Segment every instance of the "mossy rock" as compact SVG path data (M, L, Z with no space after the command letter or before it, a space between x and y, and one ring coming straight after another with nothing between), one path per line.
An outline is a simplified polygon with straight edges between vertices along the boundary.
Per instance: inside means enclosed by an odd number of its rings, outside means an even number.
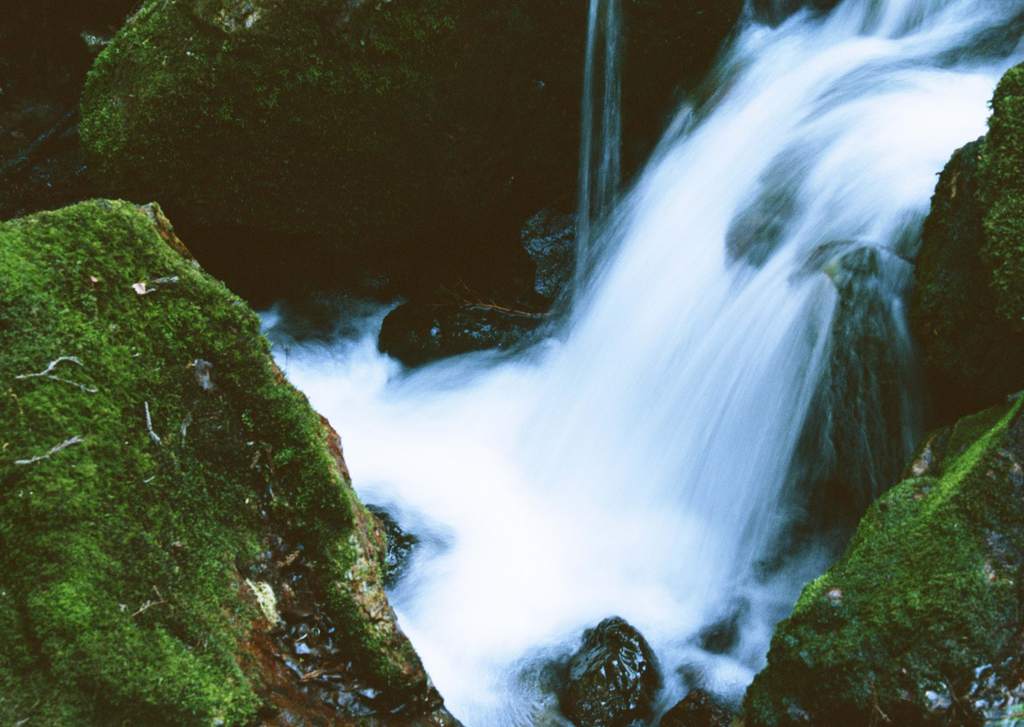
M916 285L911 304L911 325L921 344L926 372L939 418L948 422L967 412L993 404L1007 394L1024 388L1024 85L1024 66L1009 70L996 91L988 136L957 151L940 177L926 225L916 271Z
M121 202L93 201L0 224L0 515L0 723L66 724L247 724L272 717L281 703L280 647L285 624L273 615L303 598L334 625L337 645L347 662L335 688L356 683L379 691L375 707L414 716L435 713L441 705L408 641L399 632L381 588L383 537L352 491L336 437L275 368L257 318L245 304L191 261L159 209ZM303 590L283 585L299 554L275 559L284 542L301 554Z
M576 187L580 104L587 4L578 0L344 2L336 0L148 0L96 62L84 90L82 135L98 183L111 195L160 200L210 271L247 290L285 287L289 277L331 288L385 280L392 290L467 279L476 287L501 288L510 272L528 264L517 242L520 223L539 208L571 200ZM671 48L666 33L684 34L690 39L672 65L683 69L708 60L738 15L740 2L730 0L731 15L716 9L711 24L700 13L723 4L706 0L678 3L631 0L629 12L648 32L636 49L662 59ZM675 82L644 83L658 103L636 90L638 114L663 114ZM673 26L650 9L660 4L687 7L671 15L687 25ZM628 66L630 74L674 78L662 68ZM653 48L647 35L665 40Z
M904 480L875 503L862 522L843 559L805 589L790 618L778 625L765 668L756 678L744 699L744 722L748 727L808 724L977 724L983 716L973 710L981 687L977 670L1019 655L1021 620L1020 575L1024 557L1024 418L1021 401L962 420L954 427L931 438Z

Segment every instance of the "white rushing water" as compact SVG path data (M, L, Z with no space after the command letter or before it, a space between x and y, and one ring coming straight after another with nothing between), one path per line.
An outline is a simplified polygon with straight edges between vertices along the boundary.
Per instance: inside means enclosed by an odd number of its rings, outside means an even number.
M835 256L826 251L861 247L911 257L937 175L954 149L984 132L992 88L1018 51L999 47L987 30L1003 28L1023 3L994 0L847 0L827 15L797 14L775 28L744 22L709 82L715 94L698 109L682 109L649 165L620 203L603 232L604 256L562 337L541 344L513 360L469 355L405 375L397 364L377 353L374 338L382 313L366 316L364 335L325 346L277 348L287 374L342 433L355 485L365 500L388 507L422 543L391 601L451 710L470 727L542 724L546 698L536 688L536 663L575 647L582 630L611 615L621 615L645 633L659 655L670 701L696 682L736 699L764 660L773 624L790 608L804 580L824 567L823 556L808 548L772 568L762 565L790 514L792 460L830 354L848 343L829 339L838 305ZM702 651L695 635L743 602L739 640L723 655ZM885 302L896 323L891 348L907 350L900 299L894 292Z

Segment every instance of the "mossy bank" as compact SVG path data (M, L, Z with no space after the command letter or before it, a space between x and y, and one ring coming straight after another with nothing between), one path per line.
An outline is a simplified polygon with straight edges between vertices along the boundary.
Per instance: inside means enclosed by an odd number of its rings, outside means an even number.
M0 224L0 559L0 722L7 724L247 724L325 712L344 724L387 724L381 716L399 714L411 724L446 724L448 719L408 640L399 631L382 589L383 536L351 489L337 437L275 369L254 313L190 259L157 206L140 208L125 202L93 201ZM308 647L290 651L289 638L298 630L315 653Z
M789 619L780 624L773 639L767 668L757 676L745 699L744 716L747 727L810 724L944 724L971 725L1009 716L1020 699L1022 626L1021 569L1024 562L1024 418L1021 401L967 418L931 436L910 468L907 479L882 497L863 519L845 556L827 573L807 586Z

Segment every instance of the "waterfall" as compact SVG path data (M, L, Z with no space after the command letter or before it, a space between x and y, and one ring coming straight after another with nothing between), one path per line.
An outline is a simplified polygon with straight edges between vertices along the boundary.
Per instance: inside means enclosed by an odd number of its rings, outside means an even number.
M666 704L696 684L736 700L764 661L773 626L791 607L803 583L827 566L826 547L786 544L792 523L831 516L832 499L810 507L806 490L821 483L861 504L887 483L879 473L904 456L915 434L912 358L901 302L937 175L955 149L985 132L990 94L1002 72L1018 58L1020 0L845 0L827 13L798 12L770 27L750 13L707 83L716 91L698 107L684 106L636 183L610 209L598 202L617 178L617 97L614 2L592 2L587 95L603 87L602 113L585 126L580 219L591 255L564 337L545 342L512 361L478 354L449 360L408 375L377 351L374 340L383 312L365 314L365 335L323 346L291 347L286 373L341 430L355 484L364 500L386 507L421 541L407 573L390 596L402 623L453 712L469 726L558 724L543 664L573 649L583 629L620 614L647 635L664 669ZM738 625L734 642L717 650L702 643L701 631L724 619ZM832 480L850 461L849 483ZM884 382L870 374L885 366Z
M620 0L590 0L583 88L577 228L576 288L582 287L595 263L594 232L611 210L621 182L621 107Z

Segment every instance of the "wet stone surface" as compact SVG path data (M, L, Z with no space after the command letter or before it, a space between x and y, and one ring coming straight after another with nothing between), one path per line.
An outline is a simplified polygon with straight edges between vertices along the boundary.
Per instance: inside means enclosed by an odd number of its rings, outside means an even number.
M613 617L601 622L598 626L585 632L582 645L569 661L567 683L560 697L560 704L565 715L578 727L629 727L646 722L651 718L655 699L661 683L657 662L649 644L637 630L621 618Z

